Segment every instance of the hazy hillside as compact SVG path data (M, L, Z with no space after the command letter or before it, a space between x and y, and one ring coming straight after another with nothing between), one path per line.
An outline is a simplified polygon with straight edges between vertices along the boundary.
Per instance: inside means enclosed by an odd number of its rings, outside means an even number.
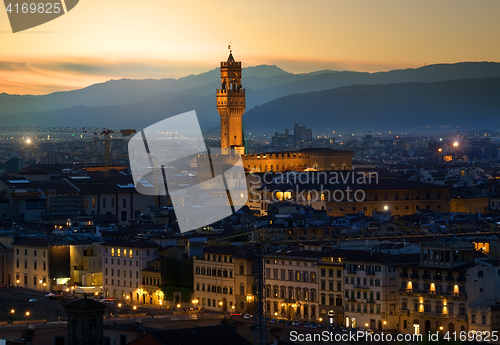
M261 91L252 98L247 97L247 108L266 103L274 99L291 94L325 90L343 86L358 84L375 84L409 82L431 82L456 79L471 78L500 77L500 63L482 62L468 62L466 63L431 65L415 69L396 70L387 72L369 73L356 72L320 71L304 74L296 74L288 73L275 66L264 66L248 67L243 69L243 84L245 88ZM17 114L27 112L46 112L80 105L91 106L104 106L156 101L165 101L185 96L193 96L198 97L214 94L216 88L220 86L219 68L201 74L188 76L179 79L141 80L121 79L93 85L79 90L59 92L41 96L21 96L0 94L0 116Z
M371 85L358 85L343 87L325 91L302 94L296 94L280 98L246 112L244 118L247 127L254 132L268 132L273 128L282 128L287 123L289 127L294 121L305 123L319 134L332 131L405 130L416 127L447 125L452 126L464 126L470 128L483 128L500 129L500 78L476 78L432 83L407 83Z
M290 74L275 66L260 66L245 68L243 72L243 83L246 90L247 112L244 117L247 128L254 132L258 129L270 133L294 122L306 123L317 131L323 129L323 124L334 125L337 129L365 127L374 130L388 125L393 126L399 123L406 128L406 123L425 120L428 113L432 122L454 125L454 121L469 124L481 118L470 119L470 111L487 111L489 102L494 102L497 96L488 91L490 87L495 87L494 79L488 80L484 77L500 77L500 63L482 62L469 62L453 64L431 65L419 68L375 73L321 71L305 74ZM196 109L203 128L218 125L219 119L215 103L215 89L220 86L219 69L207 72L178 79L144 80L114 80L73 91L55 93L43 96L17 96L0 94L0 119L3 126L18 125L41 126L85 126L141 128L169 116ZM396 85L396 83L415 82L428 83L466 78L478 78L474 80L432 84L410 84ZM392 117L393 112L405 117L414 116L419 120L406 122ZM443 118L442 111L456 111L456 118ZM315 94L306 94L312 91L325 91ZM425 114L419 113L418 109L425 110ZM476 85L479 89L474 89L469 85ZM464 104L468 99L471 105ZM304 114L309 117L304 121ZM363 124L357 123L362 118ZM388 115L391 120L385 120Z

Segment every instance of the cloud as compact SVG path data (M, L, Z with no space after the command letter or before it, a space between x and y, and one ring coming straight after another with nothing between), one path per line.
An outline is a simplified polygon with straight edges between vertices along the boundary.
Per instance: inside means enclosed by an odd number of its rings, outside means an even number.
M30 66L28 64L21 62L22 63L17 62L5 61L0 61L0 71L28 71L32 70Z
M144 60L118 60L91 58L65 58L54 60L42 59L21 61L0 61L0 71L2 75L0 79L0 93L21 94L44 94L59 91L64 91L82 88L93 84L107 81L111 79L120 79L124 78L137 79L148 79L179 78L191 74L202 73L214 67L204 63L184 61L156 60L152 59Z

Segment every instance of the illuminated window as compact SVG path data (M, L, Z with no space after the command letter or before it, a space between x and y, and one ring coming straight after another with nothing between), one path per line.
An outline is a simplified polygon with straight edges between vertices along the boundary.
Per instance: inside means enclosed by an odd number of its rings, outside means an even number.
M117 256L120 256L121 255L121 251L118 247L117 252Z
M133 251L131 250L129 250L129 257L132 257Z
M114 256L114 248L111 248L111 255Z

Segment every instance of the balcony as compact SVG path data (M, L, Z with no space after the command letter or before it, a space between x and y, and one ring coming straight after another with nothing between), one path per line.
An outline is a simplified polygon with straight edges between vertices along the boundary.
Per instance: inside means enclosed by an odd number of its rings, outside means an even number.
M460 282L465 282L466 280L466 278L464 277L457 277L457 281Z
M446 281L450 281L453 282L454 280L454 276L446 276L445 279Z
M408 273L400 273L400 275L398 275L402 278L408 278Z
M467 293L457 293L449 292L437 291L423 290L411 289L401 288L400 287L399 292L404 293L414 294L427 295L446 296L462 298L467 298Z
M430 280L431 278L430 274L424 274L423 276L422 274L422 279L426 280Z
M442 276L440 275L433 275L433 279L435 280L442 281Z
M361 285L354 285L355 290L356 289L369 290L370 288L369 286L363 285L359 284Z
M366 273L366 275L375 276L376 274L376 272L374 271L366 271L365 275Z
M418 273L414 273L409 276L413 279L419 279L419 274Z

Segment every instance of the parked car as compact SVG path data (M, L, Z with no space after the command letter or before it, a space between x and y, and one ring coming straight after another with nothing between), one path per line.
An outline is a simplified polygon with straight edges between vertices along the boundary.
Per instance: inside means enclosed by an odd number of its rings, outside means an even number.
M349 329L348 328L344 328L343 327L342 332L349 332Z
M285 322L285 325L290 326L292 325L292 321L288 320Z
M310 328L314 328L312 329L318 328L318 324L315 323L311 323Z
M285 324L285 320L281 319L277 321L277 324Z
M338 331L342 331L342 328L338 326L337 326L333 328L335 329L333 330Z
M316 327L319 329L325 329L326 328L325 325L321 324Z
M37 302L38 300L34 298L30 299L29 298L29 302Z
M374 334L375 333L373 329L368 329L365 331L369 334Z
M333 330L334 329L333 325L328 325L327 328L327 330Z
M306 328L310 328L311 327L311 323L308 322L304 324L305 329Z
M250 315L248 314L244 314L244 319L250 319Z
M299 322L297 326L301 327L305 327L305 323L303 322Z
M277 323L277 319L275 318L274 318L270 320L270 323Z
M298 321L293 321L292 324L292 326L298 326L300 322Z

